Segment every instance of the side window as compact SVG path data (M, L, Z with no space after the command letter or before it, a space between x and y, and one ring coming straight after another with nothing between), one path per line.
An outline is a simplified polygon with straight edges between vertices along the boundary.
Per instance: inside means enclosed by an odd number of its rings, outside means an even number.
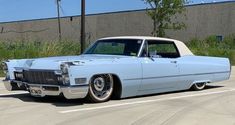
M147 41L147 45L145 45L145 52L146 50L145 54L144 53L144 51L142 55L148 55L149 57L162 58L176 58L180 57L180 55L175 44L173 43L175 42L161 41Z

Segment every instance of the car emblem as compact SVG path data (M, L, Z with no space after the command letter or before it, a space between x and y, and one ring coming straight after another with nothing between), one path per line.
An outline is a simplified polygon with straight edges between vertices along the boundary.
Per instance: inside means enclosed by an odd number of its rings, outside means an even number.
M47 78L46 81L49 82L53 82L55 80L53 79Z

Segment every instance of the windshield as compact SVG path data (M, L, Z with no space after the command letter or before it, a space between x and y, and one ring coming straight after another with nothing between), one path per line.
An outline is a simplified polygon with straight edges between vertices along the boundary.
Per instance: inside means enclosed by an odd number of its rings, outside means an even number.
M112 55L116 55L133 56L138 56L138 53L140 49L142 42L142 40L132 39L110 39L106 40L100 40L96 42L93 46L88 49L84 54L97 54Z

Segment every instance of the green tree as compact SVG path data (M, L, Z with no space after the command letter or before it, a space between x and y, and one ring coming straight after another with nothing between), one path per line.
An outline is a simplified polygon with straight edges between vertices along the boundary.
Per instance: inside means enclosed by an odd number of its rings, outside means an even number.
M146 4L150 6L150 8L147 8L147 13L151 18L153 21L153 28L152 35L155 36L162 37L166 35L165 32L166 29L180 30L181 29L186 28L186 25L182 22L177 21L177 14L182 14L185 10L184 6L187 2L187 0L143 0ZM185 17L185 14L184 15Z

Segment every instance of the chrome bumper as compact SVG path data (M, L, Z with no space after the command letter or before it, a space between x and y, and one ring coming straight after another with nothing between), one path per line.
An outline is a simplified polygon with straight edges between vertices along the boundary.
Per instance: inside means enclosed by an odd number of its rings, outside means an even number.
M53 96L58 96L62 94L67 99L74 99L85 98L88 93L88 89L89 87L88 85L82 86L67 86L49 85L35 84L31 84L23 82L12 80L3 80L3 82L5 86L6 89L10 91L17 90L18 90L21 88L25 88L25 90L29 91L31 95L36 97ZM16 88L17 87L19 88Z

